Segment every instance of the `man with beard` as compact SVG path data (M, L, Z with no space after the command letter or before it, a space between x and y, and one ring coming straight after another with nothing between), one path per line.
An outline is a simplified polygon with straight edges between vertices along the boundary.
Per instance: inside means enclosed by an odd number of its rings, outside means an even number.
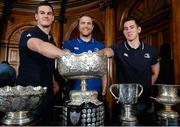
M93 23L93 19L90 16L84 15L78 19L78 21L79 37L71 40L65 41L62 48L70 50L71 52L76 54L80 54L84 52L95 52L104 48L104 44L102 42L95 40L92 36L92 32L94 27ZM107 78L105 74L102 78L96 78L88 79L87 82L87 90L95 90L98 92L98 96L101 100L103 94L104 96L106 92L107 82ZM67 84L69 88L69 92L71 90L79 90L81 89L80 85L81 81L79 80L69 80Z

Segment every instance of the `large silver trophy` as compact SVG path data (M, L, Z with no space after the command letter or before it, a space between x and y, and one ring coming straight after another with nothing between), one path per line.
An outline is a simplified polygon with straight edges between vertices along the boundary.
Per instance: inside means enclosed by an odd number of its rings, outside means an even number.
M0 88L0 111L5 112L5 115L1 121L3 124L10 125L25 125L30 122L34 120L33 116L30 114L32 110L34 110L40 104L44 94L46 93L47 89L46 87L36 86L38 87L28 86L24 87L19 85L18 86L10 87L12 86L7 86Z
M67 123L68 112L67 110L71 111L69 114L71 124L68 125L97 125L98 126L103 124L104 114L104 110L102 104L102 102L97 99L98 95L97 91L89 90L86 89L87 84L86 80L92 78L100 77L107 73L107 58L105 55L101 55L94 52L94 53L89 52L85 52L81 54L75 54L71 53L58 58L58 70L60 74L64 77L68 79L80 79L81 81L81 90L72 90L70 93L70 100L67 104L63 111L64 111L64 119L65 123ZM89 108L84 108L83 106L82 110L75 110L81 108L83 103L84 104L88 104L86 103L91 103L95 105L94 108ZM81 119L81 124L78 124L80 119ZM73 106L74 108L72 112L72 110ZM63 124L66 125L67 125L67 124Z
M164 109L162 109L162 110L158 112L158 115L164 118L175 118L179 117L179 116L178 112L177 112L171 109L173 108L170 108L174 105L175 105L180 102L180 96L179 98L177 94L178 90L177 87L179 87L179 85L175 85L159 84L154 84L158 86L158 93L157 97L151 97L151 98L164 105Z
M110 87L110 91L113 96L117 101L117 103L119 102L123 105L124 111L121 115L121 120L126 121L135 121L137 120L136 116L133 115L131 111L132 110L131 108L133 104L137 103L137 101L138 97L142 94L143 90L143 88L140 84L136 84L132 83L130 84L112 84Z

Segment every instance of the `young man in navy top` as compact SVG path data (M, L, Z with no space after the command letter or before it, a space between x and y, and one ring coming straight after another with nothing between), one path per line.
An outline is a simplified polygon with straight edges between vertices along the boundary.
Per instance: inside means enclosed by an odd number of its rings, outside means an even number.
M84 52L95 52L99 50L104 48L104 47L103 43L98 41L93 38L92 37L92 32L94 27L93 23L93 19L89 16L83 15L85 16L81 16L78 21L78 28L80 33L79 38L74 39L70 40L64 42L63 47L65 49L67 49L76 54L80 54ZM106 92L107 83L106 76L103 76L101 80L101 78L96 78L88 79L87 82L87 89L90 90L96 90L99 94L100 95L105 94ZM67 84L71 91L72 90L80 90L80 80L69 80Z
M53 96L56 92L57 94L58 88L59 88L57 84L53 83L53 74L55 66L55 64L54 59L67 53L69 52L60 49L55 46L54 40L50 33L51 27L54 20L54 14L52 6L46 1L39 3L36 8L35 17L37 21L37 25L23 32L21 36L19 46L20 64L19 69L19 73L16 84L19 85L25 86L29 85L36 86L40 86L47 87L48 94L44 98L43 102L38 110L38 112L41 116L39 118L46 116L49 116L48 111L50 112L51 109L53 105ZM46 113L48 114L43 114Z
M126 38L126 41L122 43L117 43L108 48L99 51L99 53L101 53L105 54L109 57L115 56L114 57L116 63L117 83L138 83L142 85L144 90L142 94L138 99L137 108L137 112L142 113L148 111L151 107L151 101L150 97L152 93L152 87L151 89L152 84L154 84L158 76L159 72L159 58L154 48L146 44L142 41L140 41L139 36L140 31L141 33L141 28L138 23L136 19L132 17L130 17L124 20L123 33Z

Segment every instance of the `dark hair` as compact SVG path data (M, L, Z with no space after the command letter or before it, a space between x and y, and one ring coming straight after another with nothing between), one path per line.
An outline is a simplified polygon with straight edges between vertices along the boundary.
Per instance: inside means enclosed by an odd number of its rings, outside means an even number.
M137 26L140 26L139 20L137 18L133 17L126 17L123 21L123 26L125 22L133 20L134 22L135 20L135 24L136 22Z
M9 65L9 62L7 61L2 61L1 63L3 64L4 63Z
M38 10L40 6L49 6L52 10L54 12L52 5L47 1L43 1L41 2L36 6L35 13L38 13Z

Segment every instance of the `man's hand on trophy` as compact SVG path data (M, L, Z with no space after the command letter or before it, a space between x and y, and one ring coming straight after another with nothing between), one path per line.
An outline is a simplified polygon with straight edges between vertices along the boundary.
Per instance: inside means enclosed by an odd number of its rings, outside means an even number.
M105 55L103 48L102 50L99 50L95 52L101 55Z

